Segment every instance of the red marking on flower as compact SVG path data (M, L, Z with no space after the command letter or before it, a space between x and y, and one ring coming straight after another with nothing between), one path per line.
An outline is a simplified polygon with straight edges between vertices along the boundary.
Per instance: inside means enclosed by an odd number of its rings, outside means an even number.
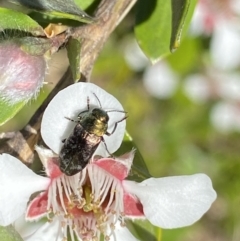
M128 171L129 171L127 167L123 164L113 159L105 158L107 159L102 158L95 162L92 163L100 167L115 177L120 180L124 180L128 175Z
M141 216L144 217L143 208L143 207L139 200L135 197L129 194L125 193L124 196L124 212L126 216L139 217Z
M53 157L52 159L47 162L47 166L46 169L47 175L53 179L54 178L56 178L62 175L63 175L63 174L60 169L57 163L58 159L59 158L55 158Z
M26 218L29 219L34 219L39 218L46 215L47 212L47 208L48 196L46 192L42 192L29 203L26 214Z

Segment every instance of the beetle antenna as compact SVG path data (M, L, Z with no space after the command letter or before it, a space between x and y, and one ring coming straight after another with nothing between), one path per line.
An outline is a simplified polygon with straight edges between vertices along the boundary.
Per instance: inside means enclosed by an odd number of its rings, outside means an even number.
M110 112L118 112L127 114L129 112L118 110L110 110L106 111L107 113Z
M102 109L102 106L100 101L96 94L92 92L93 94L96 98L98 102L101 109Z

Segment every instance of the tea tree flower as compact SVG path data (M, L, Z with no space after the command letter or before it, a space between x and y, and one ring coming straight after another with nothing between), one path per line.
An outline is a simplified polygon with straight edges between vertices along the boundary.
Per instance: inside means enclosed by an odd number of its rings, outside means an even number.
M154 225L165 228L175 228L190 225L198 220L210 207L217 195L212 187L211 180L205 174L197 174L190 176L159 178L151 178L139 183L127 180L134 156L133 151L118 158L106 158L106 148L100 145L86 167L80 172L72 176L67 176L60 171L58 154L61 149L63 139L67 138L75 125L64 117L75 119L81 111L88 110L87 98L90 98L90 112L94 106L106 110L123 110L121 104L113 97L95 85L87 83L80 83L71 86L60 92L49 105L44 114L41 130L43 139L52 150L36 147L37 151L45 169L46 177L38 176L15 158L6 154L0 155L0 171L4 174L0 176L0 224L5 226L13 223L16 229L21 235L25 241L33 241L40 240L44 241L55 240L60 241L65 240L78 241L99 240L102 234L106 240L121 241L119 240L134 241L138 240L129 232L125 224L125 219L147 219ZM119 123L114 133L105 139L108 148L111 153L117 150L122 141L125 129L125 121ZM115 121L122 119L118 116L123 113L109 112L109 129L113 130Z
M70 177L62 174L56 164L57 156L49 150L35 147L46 170L47 177L41 177L35 174L15 158L6 154L0 156L0 169L5 175L0 176L0 189L1 193L0 204L0 225L7 225L15 221L26 209L26 221L37 221L44 217L48 219L47 223L40 222L34 231L29 232L25 229L19 230L17 224L16 226L25 241L36 240L40 237L47 241L53 234L57 235L55 241L67 236L67 229L72 240L99 240L100 234L104 235L106 240L136 240L125 226L125 219L129 218L134 219L147 219L154 225L164 228L175 228L190 225L198 220L209 208L216 197L210 179L204 174L198 174L187 176L160 178L151 178L139 183L125 180L129 173L134 155L133 151L119 158L104 158L96 159L88 165L82 172ZM27 204L30 194L37 191L40 193ZM16 182L22 188L15 189ZM16 206L20 210L15 214ZM27 178L29 185L25 185ZM29 233L25 238L24 233ZM23 174L19 176L18 171ZM15 199L11 196L13 192Z

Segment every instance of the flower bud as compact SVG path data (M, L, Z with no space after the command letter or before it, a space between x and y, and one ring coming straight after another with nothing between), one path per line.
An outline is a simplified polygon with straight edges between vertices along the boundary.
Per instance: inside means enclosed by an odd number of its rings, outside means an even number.
M20 43L12 40L7 40L0 43L0 98L12 105L21 101L26 102L32 98L32 97L36 97L41 87L42 87L47 67L47 63L43 55L32 55L24 51Z

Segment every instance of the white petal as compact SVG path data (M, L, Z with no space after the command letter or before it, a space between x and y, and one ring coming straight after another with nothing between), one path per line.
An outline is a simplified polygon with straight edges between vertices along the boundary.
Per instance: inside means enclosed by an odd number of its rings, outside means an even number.
M213 106L213 107L210 114L210 120L213 126L219 131L224 133L228 133L235 130L235 127L238 127L240 123L239 114L239 110L238 106L234 105L235 104L228 102L222 101L217 103Z
M130 39L127 44L124 52L124 56L127 63L132 70L139 71L143 70L149 63L149 61L139 46L136 40L134 39Z
M60 150L63 144L62 141L63 139L67 138L72 131L76 124L76 123L70 121L65 118L66 117L77 120L77 115L82 111L87 110L87 96L90 100L90 109L95 107L100 108L98 101L93 94L94 92L99 99L104 110L123 110L122 106L117 99L102 89L95 85L90 83L78 83L70 86L59 92L50 103L46 109L43 116L41 130L42 137L45 142L55 153L59 153ZM124 134L126 122L124 120L118 124L116 131L110 136L103 135L108 148L111 153L115 152L121 144ZM108 132L112 131L115 123L123 118L125 115L124 113L114 112L108 112L109 118ZM102 149L105 151L104 143L101 143L98 150ZM103 155L103 153L98 151L95 153ZM105 157L107 153L104 153Z
M128 192L136 195L140 200L143 205L145 217L154 225L164 228L175 228L187 226L192 224L201 218L204 213L208 210L213 202L216 198L216 194L212 187L212 184L210 178L204 174L196 174L189 176L184 176L160 178L151 178L146 180L139 184L129 181L124 181L124 186Z
M240 74L237 72L225 73L218 71L219 76L216 76L216 73L215 75L218 82L218 91L222 98L229 100L234 100L239 101L240 99L240 94L239 96L240 90Z
M34 192L46 189L50 181L50 179L37 175L26 166L17 159L7 154L2 154L0 157L0 195L0 225L8 225L14 221L22 215L26 209L26 206L30 196Z
M147 67L144 73L143 78L143 83L147 91L153 96L160 99L167 99L173 96L176 90L176 88L178 84L178 78L171 68L164 62L162 61L155 64Z
M29 236L24 238L24 241L60 241L64 240L63 237L63 233L62 235L60 221L56 218L51 222L42 223L42 224L38 230L36 232Z
M120 222L117 222L115 225L114 234L110 236L110 240L109 241L138 241L126 227L122 227L120 224Z
M16 230L24 240L26 238L24 237L30 236L32 234L44 224L40 222L26 222L25 217L25 215L23 215L19 218L13 223L14 227Z
M213 61L216 67L226 70L236 68L239 66L240 62L240 38L239 31L236 27L235 25L230 22L224 21L225 22L221 21L216 26L216 28L212 39L211 44L210 52L213 59Z
M211 28L209 28L208 23L207 25L205 19L209 18L209 13L210 12L206 11L206 7L199 1L194 11L194 13L191 22L189 31L191 35L196 36L198 36L204 34L210 34L211 32ZM214 15L211 13L212 14L211 18L212 22L214 18ZM210 23L211 25L211 22Z
M185 79L183 88L186 95L193 101L197 103L202 103L206 102L211 95L210 91L210 84L205 76L198 74L194 74L196 75L190 75Z
M36 152L37 152L42 163L45 169L48 168L49 163L48 165L49 158L50 159L56 157L57 157L59 156L55 154L52 150L39 146L36 145L35 148Z

